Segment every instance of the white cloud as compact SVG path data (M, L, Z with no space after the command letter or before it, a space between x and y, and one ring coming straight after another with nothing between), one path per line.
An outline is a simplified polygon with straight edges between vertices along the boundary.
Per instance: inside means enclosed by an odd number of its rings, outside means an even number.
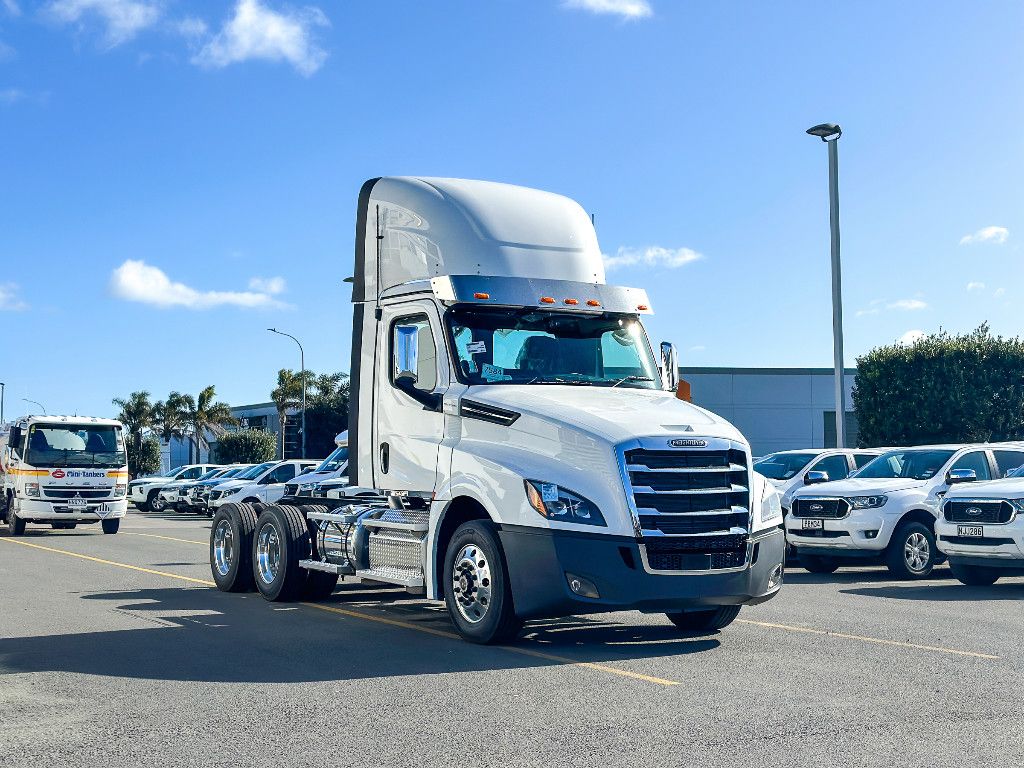
M256 276L250 279L248 285L250 290L273 295L280 294L286 290L286 282L284 278L278 276L266 278Z
M887 305L887 309L907 310L905 311L921 310L927 308L928 304L920 299L902 299L890 303Z
M163 308L180 307L199 310L222 306L235 306L249 308L281 308L286 306L266 292L254 291L201 291L179 282L173 282L163 271L140 260L127 260L112 272L110 287L114 295L126 300L139 302Z
M967 291L972 292L984 290L985 286L985 283L976 281L971 281L967 283L966 288Z
M897 340L897 343L907 345L913 345L927 336L922 330L913 329L906 332Z
M0 311L21 311L27 309L28 305L18 297L18 285L14 283L0 283Z
M1006 292L1004 287L1000 287L995 290L993 294L996 297L1001 297L1006 294L1004 293Z
M1009 232L1007 228L1000 226L989 226L978 230L972 234L966 235L960 239L960 245L968 245L980 243L988 243L1001 244L1005 243L1009 236Z
M702 254L688 248L682 248L670 249L659 246L648 246L644 248L626 247L620 247L615 255L603 255L604 264L606 269L610 270L626 266L638 266L676 268L681 267L704 258Z
M309 6L301 9L278 12L267 8L258 0L238 0L233 17L226 22L223 27L192 59L193 63L206 67L221 68L236 63L254 59L289 62L301 75L310 76L321 67L328 54L313 41L315 28L329 26L330 22L320 8Z
M689 352L697 353L702 352L706 350L706 345L695 345L688 348Z
M616 15L628 19L636 19L648 17L653 14L652 8L647 0L565 0L564 5L568 8L583 10L598 14L607 14Z
M204 37L208 31L208 27L205 21L199 18L193 17L186 17L174 23L174 29L182 36L190 40L194 40Z
M26 96L25 92L16 88L8 88L4 89L0 89L0 104L10 105L23 100Z
M9 15L16 17L21 15L21 10L19 4L14 0L1 0L0 5L2 5Z
M152 26L158 21L162 13L162 9L159 4L150 0L52 0L47 9L49 15L61 23L79 23L85 17L91 15L99 16L106 26L106 40L111 47L118 45L132 39L142 30Z
M857 317L868 316L876 315L880 313L880 309L873 307L874 308L863 309L857 310L855 314Z

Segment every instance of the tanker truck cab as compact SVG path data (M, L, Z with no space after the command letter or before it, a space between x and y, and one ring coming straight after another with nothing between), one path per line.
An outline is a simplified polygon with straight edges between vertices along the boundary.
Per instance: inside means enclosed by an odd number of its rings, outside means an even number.
M126 495L128 474L122 424L114 420L74 416L30 416L15 423L10 432L3 452L4 490L6 521L11 536L23 535L27 523L41 523L57 528L75 528L78 524L100 522L104 533L115 534L128 509Z
M665 372L660 371L641 319L652 311L645 290L606 285L600 249L589 217L578 204L559 195L496 183L441 179L384 178L364 184L358 208L349 438L350 484L379 490L378 500L338 499L336 509L304 508L314 535L295 549L310 580L292 582L261 566L272 542L299 528L294 507L265 508L254 526L252 568L257 588L269 599L330 590L339 575L399 584L446 604L458 633L475 642L500 642L514 635L525 619L617 610L663 612L684 631L712 631L733 621L741 606L769 600L781 586L784 541L778 492L751 470L749 446L733 425L676 397L674 352L664 349ZM217 518L212 531L213 573L221 589L233 589L234 562L217 563ZM223 520L224 540L248 532L233 519Z

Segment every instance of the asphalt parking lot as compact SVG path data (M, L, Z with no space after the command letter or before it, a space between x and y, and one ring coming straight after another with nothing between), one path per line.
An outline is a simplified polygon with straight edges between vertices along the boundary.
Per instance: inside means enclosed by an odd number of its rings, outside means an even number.
M929 582L895 583L884 569L864 568L823 577L792 569L778 599L742 612L738 623L711 637L682 637L662 615L614 614L529 624L525 637L511 647L477 647L456 639L443 611L399 591L347 583L321 604L268 604L256 595L225 595L212 588L207 560L207 518L131 512L117 536L102 536L96 526L58 532L32 525L23 539L0 538L0 766L213 766L508 766L843 765L1019 765L1024 710L1021 694L1024 677L1024 579L1005 579L990 588L964 588L941 567Z

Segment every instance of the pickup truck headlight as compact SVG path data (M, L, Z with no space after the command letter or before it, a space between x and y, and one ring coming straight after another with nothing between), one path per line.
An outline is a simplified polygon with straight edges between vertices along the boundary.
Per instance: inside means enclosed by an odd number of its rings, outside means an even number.
M598 508L590 501L558 485L539 481L525 480L524 483L529 503L541 515L552 520L599 526L605 526L606 522Z
M766 489L768 491L762 499L761 512L761 522L768 522L777 518L781 523L782 515L781 499L779 494L772 489Z
M116 484L114 487L114 495L118 497L124 496L127 491L127 484Z
M40 497L39 483L25 483L25 492L26 496L33 497Z
M860 496L850 497L847 499L853 509L869 509L883 507L889 498L885 495L873 495L871 496Z
M298 486L299 491L310 491L319 484L312 483L303 483Z

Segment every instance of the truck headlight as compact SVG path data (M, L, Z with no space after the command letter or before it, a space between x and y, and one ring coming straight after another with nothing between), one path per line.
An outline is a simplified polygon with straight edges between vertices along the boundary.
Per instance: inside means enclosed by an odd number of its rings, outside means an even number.
M119 497L125 495L127 491L127 484L116 484L114 487L114 495Z
M1007 499L1008 503L1018 512L1024 512L1024 499Z
M782 511L780 495L773 489L763 497L761 508L761 522L767 522L777 518L781 521Z
M552 520L599 526L605 526L606 522L599 510L592 502L558 485L539 481L525 480L524 483L529 503L540 515Z
M40 497L39 483L25 483L25 492L26 496L33 497Z
M884 506L888 499L887 495L875 495L871 496L860 496L850 497L847 499L853 509L865 509L878 508Z
M313 483L303 483L298 486L299 491L309 491L313 489L319 484Z

